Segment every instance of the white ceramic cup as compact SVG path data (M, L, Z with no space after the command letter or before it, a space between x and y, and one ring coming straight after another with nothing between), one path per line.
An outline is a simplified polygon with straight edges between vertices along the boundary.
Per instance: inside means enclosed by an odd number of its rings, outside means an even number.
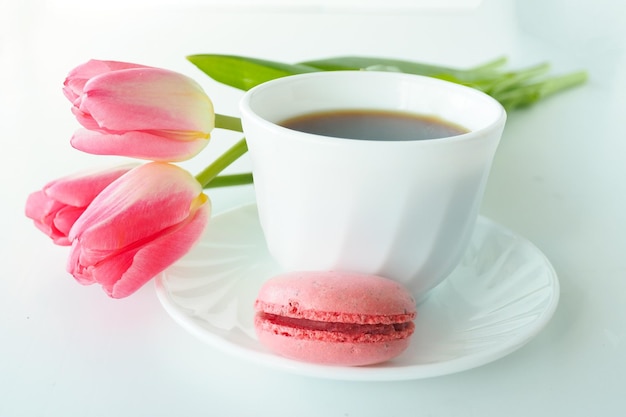
M269 81L248 91L241 100L240 109L251 161L260 222L270 253L285 270L345 270L380 275L404 283L418 300L448 276L459 262L469 242L478 213L491 164L505 124L506 112L496 100L477 90L432 78L391 72L355 71L336 71L297 75ZM336 138L300 132L279 126L286 119L311 113L344 109L389 110L436 116L464 127L471 132L447 138L405 141L379 141Z

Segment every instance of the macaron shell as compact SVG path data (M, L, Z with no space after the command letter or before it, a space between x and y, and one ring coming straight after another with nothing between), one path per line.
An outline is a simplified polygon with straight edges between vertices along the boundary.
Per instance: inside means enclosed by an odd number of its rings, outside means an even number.
M371 365L384 362L398 356L408 347L410 339L398 339L390 341L371 343L354 343L326 341L314 339L307 339L290 337L268 331L261 331L257 330L257 335L261 343L276 353L290 359L323 365L344 366L360 366Z
M325 272L306 271L289 273L272 278L261 289L256 300L267 305L282 306L281 313L274 312L274 314L288 315L292 317L300 317L300 311L335 312L352 315L367 315L388 316L403 314L415 314L415 302L409 292L397 282L377 276L346 272L331 271Z

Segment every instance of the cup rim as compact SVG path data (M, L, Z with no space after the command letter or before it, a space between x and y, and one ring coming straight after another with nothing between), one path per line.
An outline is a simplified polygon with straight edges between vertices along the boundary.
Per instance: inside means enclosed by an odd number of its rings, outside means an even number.
M487 133L504 126L507 116L505 108L493 97L475 88L427 76L404 73L383 71L337 70L339 71L323 71L290 75L267 81L256 86L245 92L239 103L239 107L245 128L245 119L249 118L257 123L278 134L284 133L296 134L300 140L310 140L323 142L344 143L358 143L364 146L407 146L418 143L422 146L440 144L460 141L465 142L481 138ZM381 77L390 79L405 80L438 86L444 89L457 91L469 97L475 97L477 101L482 101L496 108L496 115L491 122L477 129L473 129L458 135L444 137L424 139L387 141L335 137L304 132L285 127L258 114L253 108L252 102L257 94L261 94L265 90L288 84L323 78L352 78L354 77ZM394 110L372 108L371 110ZM449 121L456 123L453 119Z

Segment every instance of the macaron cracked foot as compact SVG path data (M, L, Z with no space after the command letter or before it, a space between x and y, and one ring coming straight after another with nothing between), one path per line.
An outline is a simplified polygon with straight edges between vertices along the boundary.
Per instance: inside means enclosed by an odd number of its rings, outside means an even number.
M370 365L387 361L401 354L408 346L415 327L413 321L416 315L415 301L407 290L399 283L382 277L355 273L331 271L325 272L308 271L287 273L268 280L261 289L255 302L255 330L260 342L274 352L290 359L325 365L352 366Z

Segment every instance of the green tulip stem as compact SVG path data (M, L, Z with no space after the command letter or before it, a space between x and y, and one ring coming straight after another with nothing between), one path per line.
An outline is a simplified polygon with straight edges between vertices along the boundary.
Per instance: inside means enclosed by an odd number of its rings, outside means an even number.
M205 189L212 188L224 187L241 185L245 185L249 184L253 182L252 173L240 173L242 174L237 174L221 175L217 176L204 187Z
M252 176L249 174L244 174L244 176L230 176L218 177L219 174L241 156L247 152L247 144L244 137L237 142L237 143L227 150L195 177L198 182L205 188L244 184L252 182ZM216 183L212 184L214 180Z
M215 127L239 132L243 132L241 121L240 119L235 117L219 114L215 114Z

